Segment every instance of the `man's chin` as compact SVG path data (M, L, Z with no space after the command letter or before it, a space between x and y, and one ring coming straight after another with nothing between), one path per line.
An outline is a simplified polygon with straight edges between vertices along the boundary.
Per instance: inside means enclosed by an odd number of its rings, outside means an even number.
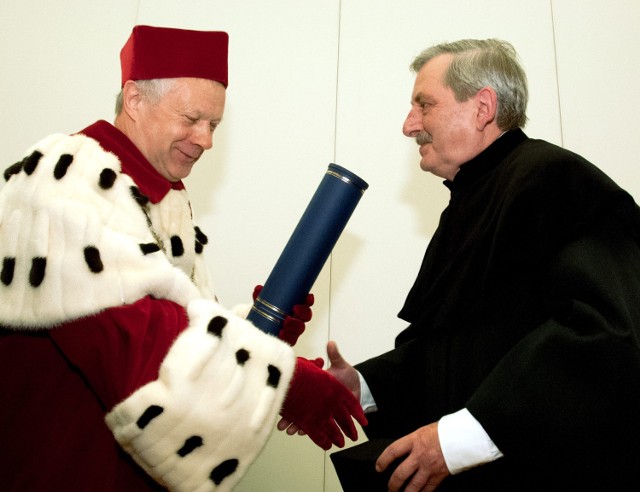
M173 182L177 182L182 180L188 177L192 169L195 162L192 162L188 164L183 164L175 168L171 174L169 180Z
M426 172L431 172L433 168L433 164L429 162L422 159L419 164L421 169L422 170Z

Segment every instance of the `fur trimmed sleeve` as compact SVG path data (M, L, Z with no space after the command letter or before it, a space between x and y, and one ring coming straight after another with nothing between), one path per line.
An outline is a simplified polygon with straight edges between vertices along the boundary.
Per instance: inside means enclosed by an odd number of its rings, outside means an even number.
M292 349L284 343L262 332L212 301L196 300L188 305L189 326L176 340L162 363L158 379L142 387L118 405L107 415L106 420L116 439L155 480L174 491L228 491L235 486L264 445L272 430L294 370L295 358Z

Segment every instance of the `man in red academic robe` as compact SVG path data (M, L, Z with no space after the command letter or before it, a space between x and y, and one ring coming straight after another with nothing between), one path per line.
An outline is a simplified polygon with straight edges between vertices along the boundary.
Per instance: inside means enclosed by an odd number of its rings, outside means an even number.
M121 53L122 83L114 126L102 120L74 135L51 135L35 145L21 162L7 169L0 197L0 365L0 449L0 481L4 490L144 491L163 487L173 490L231 490L266 443L278 414L299 422L315 443L324 448L344 444L343 432L355 439L352 415L362 423L366 421L355 399L337 380L308 360L295 358L291 346L310 317L310 305L298 306L298 318L288 317L281 341L258 330L242 317L217 303L201 254L207 238L192 220L191 207L182 182L203 152L211 147L213 132L222 119L227 83L227 33L136 26Z

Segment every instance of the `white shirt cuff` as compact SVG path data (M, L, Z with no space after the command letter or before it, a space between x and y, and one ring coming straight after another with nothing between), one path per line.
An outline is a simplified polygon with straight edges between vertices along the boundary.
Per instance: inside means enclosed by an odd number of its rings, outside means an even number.
M371 393L370 389L368 385L361 374L357 371L358 376L360 384L360 403L365 414L377 411L377 406L375 401Z
M478 421L477 421L466 408L452 414L446 415L439 420L438 431L441 449L447 466L451 474L456 474L473 467L493 461L503 456L502 452L496 446Z

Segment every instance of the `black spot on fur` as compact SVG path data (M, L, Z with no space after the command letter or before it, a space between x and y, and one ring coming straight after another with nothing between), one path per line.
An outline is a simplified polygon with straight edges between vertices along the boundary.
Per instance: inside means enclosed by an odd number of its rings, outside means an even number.
M208 242L208 238L202 231L198 226L194 226L195 236L196 240L195 243L195 250L196 254L202 254L204 247Z
M39 257L34 257L32 260L31 271L30 269L29 280L30 284L34 287L39 287L44 279L46 267L47 258Z
M199 447L203 446L203 441L202 437L198 436L191 436L186 440L184 444L177 452L177 453L181 458L186 456Z
M62 154L58 160L54 168L54 172L53 174L55 179L58 180L62 179L66 174L69 167L73 161L73 155L69 154Z
M172 257L179 257L183 255L184 253L184 248L182 240L179 236L175 235L170 238L171 244Z
M99 251L96 247L92 246L87 246L84 250L84 258L86 263L90 270L94 273L98 273L102 272L104 268Z
M144 195L140 192L139 188L135 186L131 186L130 189L131 194L134 199L140 206L144 206L148 204L149 200L149 198Z
M36 150L30 156L26 157L23 161L24 165L23 169L27 175L31 175L35 170L40 160L43 156L43 154Z
M214 316L210 321L208 325L207 331L213 335L222 338L222 332L228 321L227 319L221 316Z
M143 254L146 255L160 251L160 247L155 243L140 243L139 246Z
M117 177L116 172L108 168L104 168L100 174L99 179L99 185L102 189L106 190L111 188L114 184Z
M245 349L239 349L236 353L236 359L238 364L242 366L248 361L250 357L250 352Z
M219 485L224 479L234 473L239 465L239 461L236 459L230 459L223 462L213 469L210 475L210 479L212 480L215 485Z
M136 423L139 428L143 429L154 419L163 413L164 409L160 406L156 405L152 405L148 407L138 419Z
M195 243L195 252L196 254L200 254L202 253L204 248L203 244L196 240Z
M24 160L16 163L8 167L4 172L4 177L5 181L7 181L14 175L19 174L22 170L24 166Z
M10 285L13 279L15 267L15 258L11 257L5 257L3 260L2 270L0 274L0 279L4 285Z
M281 371L276 367L272 365L268 365L268 372L267 385L272 387L277 388L279 384L281 376Z
M208 242L208 238L201 230L198 226L194 227L195 232L195 236L196 238L201 244L206 245Z

